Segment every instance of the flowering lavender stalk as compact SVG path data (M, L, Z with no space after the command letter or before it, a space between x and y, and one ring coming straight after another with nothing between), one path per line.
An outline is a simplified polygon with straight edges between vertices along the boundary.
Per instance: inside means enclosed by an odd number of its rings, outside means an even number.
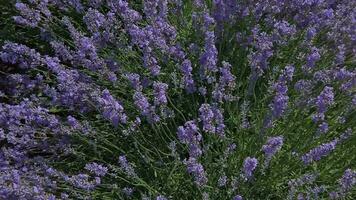
M108 2L107 3L111 10L115 13L122 17L124 21L128 24L131 24L141 20L142 18L142 16L136 11L130 8L127 2L128 1L122 0L115 1L113 0L108 0Z
M272 111L272 115L274 118L278 118L282 116L282 115L285 111L288 105L288 102L289 98L287 94L288 90L287 83L291 81L294 74L294 70L295 70L293 66L287 65L289 66L286 66L282 73L279 77L278 81L273 87L276 92L276 94L271 105L270 106Z
M41 20L41 15L40 11L36 10L30 8L27 4L18 2L18 3L15 4L16 9L20 12L21 16L15 16L13 17L16 23L23 25L25 25L33 28L38 26L38 24Z
M317 98L315 103L317 108L317 113L312 116L313 120L313 121L317 122L318 121L324 120L325 116L325 112L327 111L328 106L332 105L334 101L334 95L333 88L328 86L326 86Z
M110 120L115 127L118 127L119 123L121 123L125 124L127 121L127 117L125 113L124 114L124 109L120 103L113 98L110 94L108 90L104 90L101 97L98 98L98 102L104 118Z
M328 143L325 143L313 149L312 149L307 153L301 157L301 158L305 165L307 165L311 164L311 163L319 160L324 157L325 157L331 153L336 147L337 143L338 145L339 139L337 138Z
M224 136L224 127L225 129L224 121L222 113L220 109L214 106L212 107L211 105L207 104L202 104L200 108L199 109L200 117L199 117L203 124L203 130L207 132L215 134L215 133L222 137Z
M88 170L97 176L104 176L106 175L108 171L107 167L105 167L101 165L94 162L93 163L89 163L85 165L85 169Z
M119 156L119 163L122 170L127 176L133 178L137 177L137 174L136 174L134 169L131 164L127 161L126 156L122 155L123 156Z
M203 166L200 163L199 164L195 158L189 158L189 159L185 161L185 163L187 166L187 171L194 176L195 182L199 187L203 186L206 184L208 180L206 176L206 173Z
M14 64L18 64L19 67L23 69L27 69L37 67L41 64L41 55L33 49L31 49L28 47L24 45L19 44L10 42L6 42L2 47L2 51L0 52L0 56L1 60L5 63Z
M150 107L151 107L149 103L147 98L146 98L142 92L138 91L136 91L133 97L135 105L138 107L142 115L147 116L150 112Z
M307 173L309 174L305 174L300 177L296 178L297 179L292 179L288 181L289 191L287 198L289 200L295 199L295 195L297 191L298 188L303 186L306 185L312 184L316 180L317 176L316 174L311 174Z
M182 126L178 127L177 135L181 143L190 145L189 146L189 153L190 157L197 158L202 155L202 151L200 148L200 143L202 139L202 135L199 132L199 130L197 126L196 125L195 121L187 121L184 126L185 127Z
M283 137L281 136L276 136L278 137L273 137L269 138L266 144L262 146L262 150L265 154L266 158L264 165L266 167L267 167L271 159L281 148L283 144Z
M182 64L180 69L183 75L182 79L183 85L185 89L188 93L192 93L196 91L196 89L194 81L192 74L192 70L193 70L191 65L191 61L187 59L185 60L184 60Z
M153 83L154 93L154 103L156 106L165 105L167 104L167 99L166 92L167 94L168 85L164 83L159 82L155 82Z
M258 164L258 160L255 158L248 157L244 160L243 167L243 175L247 181L249 179L252 177L253 173L256 168Z
M218 54L217 50L215 46L215 37L214 32L209 31L205 33L205 41L204 52L200 57L200 61L201 67L200 71L202 79L207 80L208 83L216 82L215 81L216 78L214 73L218 71L217 64L217 54Z
M309 55L307 56L306 61L307 62L306 65L308 69L310 69L314 67L317 61L319 61L321 57L319 53L319 52L318 48L314 47L313 47Z

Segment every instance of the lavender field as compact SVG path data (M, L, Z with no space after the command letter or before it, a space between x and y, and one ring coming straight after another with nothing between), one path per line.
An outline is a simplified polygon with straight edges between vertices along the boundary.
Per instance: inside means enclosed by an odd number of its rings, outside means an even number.
M0 200L122 200L291 200L356 199L356 0L0 0Z

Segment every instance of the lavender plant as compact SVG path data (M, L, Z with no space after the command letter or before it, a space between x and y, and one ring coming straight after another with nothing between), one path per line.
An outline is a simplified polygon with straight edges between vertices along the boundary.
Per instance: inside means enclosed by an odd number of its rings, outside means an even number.
M211 199L351 199L355 197L356 138L354 133L356 122L355 20L356 2L348 0L307 0L287 1L265 0L196 0L192 1L172 0L38 0L0 1L1 21L0 52L0 199Z

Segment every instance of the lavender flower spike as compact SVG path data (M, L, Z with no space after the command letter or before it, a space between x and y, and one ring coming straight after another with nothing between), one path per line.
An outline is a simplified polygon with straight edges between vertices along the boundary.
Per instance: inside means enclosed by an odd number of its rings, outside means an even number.
M248 157L244 160L243 167L243 173L245 174L243 174L246 179L247 179L251 178L253 174L252 174L254 170L255 170L258 164L258 160L255 158Z

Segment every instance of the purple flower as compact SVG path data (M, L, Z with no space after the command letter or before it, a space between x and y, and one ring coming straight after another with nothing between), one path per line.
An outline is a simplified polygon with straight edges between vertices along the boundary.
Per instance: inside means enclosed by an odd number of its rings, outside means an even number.
M156 197L156 200L167 200L167 198L165 196L161 195L160 195Z
M307 153L302 156L301 158L305 165L308 165L325 157L331 153L336 147L339 141L339 139L335 139L328 143L325 143L319 146L312 149Z
M135 73L129 73L124 76L130 81L131 85L134 89L139 91L143 89L142 88L140 80L140 75Z
M356 171L351 169L346 169L344 173L340 179L338 180L339 184L339 186L337 189L337 191L333 191L329 193L330 200L331 199L341 199L345 197L346 197L347 194L352 191L353 188L356 184Z
M133 178L137 177L137 174L136 174L134 169L131 164L127 161L126 156L122 155L123 156L119 156L119 163L122 170L126 175Z
M286 21L282 20L284 21L277 21L274 25L274 26L277 30L280 35L283 36L291 36L295 34L296 33L296 29L295 25L291 25Z
M319 53L319 50L315 47L313 47L310 54L307 56L306 61L307 63L306 64L308 68L313 68L315 66L316 62L320 60L321 56Z
M202 137L197 126L196 127L195 121L189 121L185 123L184 127L179 125L177 133L179 139L181 143L190 145L189 146L189 153L190 157L195 158L199 157L202 153L202 151L200 148L200 143L202 139Z
M200 117L199 117L201 122L203 123L203 130L209 133L218 134L218 135L223 137L224 135L224 128L225 130L224 119L222 113L220 109L214 106L212 107L211 105L207 104L202 104L200 108L199 109Z
M108 0L107 4L112 10L112 11L116 13L122 17L126 23L130 24L141 20L142 18L142 16L136 11L130 8L129 7L128 3L124 0Z
M124 114L124 109L121 104L112 97L108 90L104 90L101 97L98 98L98 102L102 111L102 114L104 118L110 120L115 127L118 127L119 123L123 123L123 124L127 123L127 117L125 113Z
M195 92L196 89L192 73L193 68L192 70L191 61L187 59L183 61L180 69L183 75L182 80L185 89L188 93L192 93Z
M23 69L27 69L36 67L40 65L41 63L41 55L33 49L31 49L28 47L24 45L19 44L15 43L7 42L2 46L2 50L0 53L0 58L3 62L11 64L18 64L19 67Z
M282 116L282 115L285 111L288 105L288 102L289 98L287 94L288 89L287 85L283 82L279 82L275 84L274 85L273 87L276 92L276 94L273 99L272 103L270 105L273 117L278 118Z
M269 138L266 144L262 146L262 150L265 154L267 157L271 157L278 152L281 148L283 144L283 137L281 136L276 136L278 137L273 137Z
M198 186L202 186L206 184L208 180L206 176L206 171L205 173L204 168L200 163L199 164L195 158L189 158L189 159L185 161L185 163L187 167L187 171L191 174L192 174L195 180L195 182Z
M253 173L256 168L258 164L258 160L255 158L247 157L244 161L243 165L243 169L244 177L248 179L251 177L252 177Z
M167 103L167 99L166 95L168 87L168 85L164 83L159 82L155 82L153 83L154 93L154 104L157 106L162 105L166 105Z
M217 65L218 57L217 59L218 53L218 52L215 46L215 37L214 32L208 31L205 34L205 40L204 53L200 56L200 60L201 70L200 68L202 78L207 80L209 84L215 81L215 78L214 73L218 71Z
M354 185L356 185L356 172L355 170L347 169L344 173L339 182L341 189L342 192L346 193L346 192L351 190Z
M145 116L149 115L150 111L150 107L151 107L148 101L148 100L142 92L138 91L137 90L134 94L133 98L134 100L135 105L138 107L141 112L141 114Z
M324 134L328 132L329 128L328 123L324 122L321 122L323 123L319 124L318 132L319 132Z
M90 171L92 173L96 175L97 176L105 176L107 173L108 169L105 167L101 165L94 162L93 163L89 163L85 165L85 169Z
M133 188L129 187L124 187L122 190L122 191L127 197L131 197L134 191Z
M243 200L242 196L238 195L237 195L233 197L233 200Z
M39 11L38 10L34 10L32 9L26 4L18 2L18 3L15 4L16 9L20 12L21 16L15 16L13 17L16 23L23 25L25 25L33 28L36 27L41 20L41 15Z
M315 102L317 109L317 113L313 115L313 120L316 121L324 120L324 114L327 110L327 107L333 104L334 100L334 95L333 88L328 86L327 85L316 99Z

